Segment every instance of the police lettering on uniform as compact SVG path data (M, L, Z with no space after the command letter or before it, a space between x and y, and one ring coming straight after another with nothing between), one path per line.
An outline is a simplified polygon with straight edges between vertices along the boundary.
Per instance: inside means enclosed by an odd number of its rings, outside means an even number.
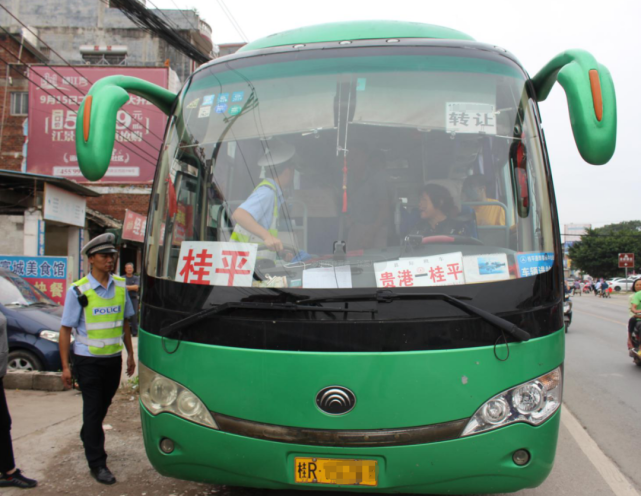
M83 397L83 425L80 433L91 474L99 483L112 484L117 481L106 465L107 455L104 448L105 437L102 425L112 400L120 384L123 342L127 350L127 375L131 376L135 370L135 362L128 320L135 312L126 289L125 279L111 274L114 268L115 252L115 235L109 233L93 238L81 251L87 257L92 269L87 276L75 282L67 293L59 338L60 353L63 366L62 382L69 389L72 380L69 362L71 334L74 338L73 368Z

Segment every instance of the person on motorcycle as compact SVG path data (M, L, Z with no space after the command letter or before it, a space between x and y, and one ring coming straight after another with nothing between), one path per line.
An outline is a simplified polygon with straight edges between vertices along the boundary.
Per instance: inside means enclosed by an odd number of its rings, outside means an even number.
M630 297L630 318L628 324L628 348L630 352L630 355L634 357L636 362L639 356L639 335L635 328L641 320L641 278L634 281L632 289L633 293Z

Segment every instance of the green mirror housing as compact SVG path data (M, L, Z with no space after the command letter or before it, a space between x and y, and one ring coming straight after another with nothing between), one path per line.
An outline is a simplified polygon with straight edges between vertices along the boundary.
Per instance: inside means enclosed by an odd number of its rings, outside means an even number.
M117 119L117 112L129 99L129 92L146 99L166 114L169 114L177 95L159 86L138 78L123 76L110 76L97 81L91 88L80 107L78 112L76 124L76 149L79 166L83 175L90 181L98 181L105 175L110 163L115 140Z
M564 89L567 97L571 123L576 144L581 155L589 164L600 165L607 163L614 153L616 145L617 115L615 90L610 73L606 67L598 63L590 53L582 50L568 50L558 55L552 60L532 78L538 101L545 101L557 79Z

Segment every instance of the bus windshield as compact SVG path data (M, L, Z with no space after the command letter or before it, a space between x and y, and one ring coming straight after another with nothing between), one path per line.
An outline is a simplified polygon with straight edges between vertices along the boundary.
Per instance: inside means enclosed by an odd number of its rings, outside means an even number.
M527 77L514 62L495 53L435 47L392 49L376 48L322 50L231 59L198 70L184 88L169 127L160 160L147 247L147 271L150 276L192 285L319 289L451 286L485 283L535 276L551 269L555 257L551 195L535 104L528 91Z

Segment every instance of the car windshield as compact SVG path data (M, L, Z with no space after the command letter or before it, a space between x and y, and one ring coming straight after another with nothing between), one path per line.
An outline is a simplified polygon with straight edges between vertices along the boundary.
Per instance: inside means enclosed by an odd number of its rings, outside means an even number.
M28 282L16 275L6 272L0 273L0 304L7 306L28 306L36 304L44 304L54 306L59 305Z
M190 284L283 288L370 288L440 286L481 283L535 276L552 268L554 256L550 194L535 104L528 93L526 76L514 61L490 52L432 48L360 48L243 58L212 65L197 72L186 86L169 127L159 166L148 241L147 270L151 276Z

